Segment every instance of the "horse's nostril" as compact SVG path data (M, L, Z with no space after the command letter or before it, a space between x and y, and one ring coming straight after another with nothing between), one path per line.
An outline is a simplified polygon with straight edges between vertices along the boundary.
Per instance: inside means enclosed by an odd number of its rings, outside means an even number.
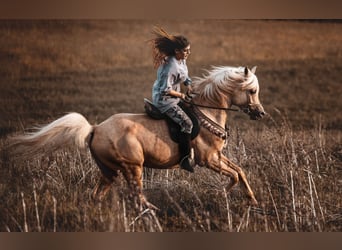
M259 113L263 116L267 114L263 111L261 113Z

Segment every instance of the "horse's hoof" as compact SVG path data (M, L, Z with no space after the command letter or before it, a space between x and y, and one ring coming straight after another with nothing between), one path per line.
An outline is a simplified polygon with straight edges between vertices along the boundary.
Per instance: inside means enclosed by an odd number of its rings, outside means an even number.
M160 209L151 203L147 201L147 200L142 194L140 197L140 208L143 209L145 208L153 210L160 210Z
M149 209L156 210L160 210L160 209L151 203L150 202L146 202L146 204L145 204Z
M258 201L254 198L251 199L251 204L254 206L258 206Z

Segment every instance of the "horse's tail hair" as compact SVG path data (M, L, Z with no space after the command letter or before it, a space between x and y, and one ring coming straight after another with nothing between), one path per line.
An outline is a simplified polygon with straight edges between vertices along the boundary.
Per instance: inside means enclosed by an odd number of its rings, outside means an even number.
M44 154L53 152L58 149L69 144L74 144L77 148L81 149L86 147L86 143L90 134L93 130L93 126L89 124L89 123L85 117L78 113L70 113L44 126L36 127L34 132L29 133L17 136L11 138L10 147L15 151L13 153L21 157L34 157L44 153Z

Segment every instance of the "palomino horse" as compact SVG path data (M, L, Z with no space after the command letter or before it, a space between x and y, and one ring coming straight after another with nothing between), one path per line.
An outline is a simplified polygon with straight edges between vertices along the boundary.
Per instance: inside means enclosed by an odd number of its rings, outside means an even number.
M102 176L94 190L93 197L103 198L120 172L122 173L131 188L138 194L141 204L154 207L146 199L142 192L143 187L142 178L143 167L163 169L177 168L180 158L177 144L171 140L168 132L167 123L163 120L154 120L145 114L131 114L123 113L114 115L97 125L90 125L82 115L77 113L70 113L39 129L33 133L17 137L13 145L31 156L38 155L44 148L44 152L53 151L69 143L74 141L77 147L84 148L87 144L97 164L102 172ZM251 119L258 119L263 117L265 113L258 96L259 92L259 86L255 71L256 67L250 70L246 67L215 67L201 78L195 78L193 82L193 97L190 103L200 123L201 127L199 134L192 142L194 153L195 163L200 166L204 166L216 172L233 178L227 190L229 190L241 180L253 204L258 204L244 172L241 168L224 156L221 152L224 146L226 138L225 125L228 117L227 112L232 105L237 106L247 113Z

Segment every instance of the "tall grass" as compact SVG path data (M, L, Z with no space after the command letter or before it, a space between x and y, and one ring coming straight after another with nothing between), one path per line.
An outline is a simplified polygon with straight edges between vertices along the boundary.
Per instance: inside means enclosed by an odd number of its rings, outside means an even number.
M232 127L225 154L243 167L260 203L258 207L251 206L241 186L235 188L228 194L225 189L230 179L197 166L195 175L181 170L160 170L144 169L144 191L150 201L161 209L157 211L140 211L132 200L124 180L121 176L107 198L101 202L92 202L90 195L99 175L98 169L88 153L65 149L43 158L25 162L6 159L6 154L2 154L2 167L1 200L6 201L6 206L1 206L0 231L123 231L127 232L138 231L228 231L232 232L279 231L341 231L341 225L341 176L340 155L333 155L339 145L340 132L331 138L321 124L317 124L317 129L310 131L293 131L284 118L276 127L263 127L260 132L242 131L236 127Z

